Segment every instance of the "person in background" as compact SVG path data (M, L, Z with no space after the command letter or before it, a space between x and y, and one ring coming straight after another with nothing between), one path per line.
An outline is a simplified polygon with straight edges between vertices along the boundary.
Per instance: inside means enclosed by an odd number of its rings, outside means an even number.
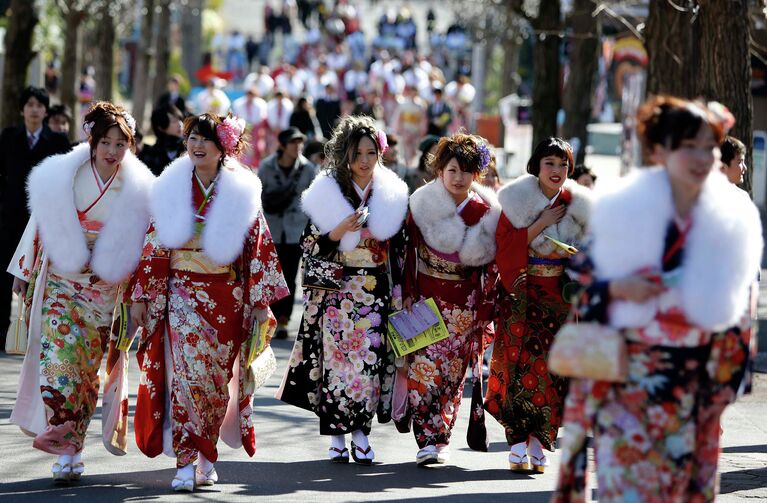
M29 219L26 188L27 178L33 167L49 156L66 152L70 149L70 143L66 135L54 132L44 123L49 104L49 95L44 89L30 86L22 91L18 105L22 124L4 129L0 135L0 261L5 267L10 261L23 234ZM0 272L0 350L4 351L6 334L9 324L11 305L13 276Z
M47 124L51 131L68 135L73 119L71 114L67 106L62 104L54 105L50 107L47 113Z
M314 115L311 105L306 97L300 97L290 118L290 126L295 127L310 140L312 140L317 137L317 131L316 127L317 123L317 119Z
M172 105L167 105L153 110L151 117L151 126L156 139L155 144L142 148L138 158L146 164L155 176L159 176L165 167L182 154L185 150L182 138L182 113Z
M235 100L232 106L234 114L244 120L247 124L246 135L247 139L245 147L240 159L243 164L253 169L257 168L262 159L266 155L267 111L267 102L259 95L259 91L253 79L245 79L249 81L245 95Z
M761 262L763 243L759 212L751 200L720 173L720 145L734 118L724 107L664 95L652 97L638 108L636 133L655 168L636 169L597 196L589 225L590 249L574 257L570 266L584 287L574 309L580 322L610 326L626 342L625 382L571 379L564 414L561 464L553 503L591 500L592 494L587 482L587 444L593 446L598 486L596 498L601 502L714 502L718 493L721 416L743 385L753 324L749 315L750 291Z
M195 104L194 109L197 114L210 113L220 115L226 115L229 111L231 106L231 102L225 92L220 89L226 82L216 77L211 77L207 80L205 89L199 92L195 98Z
M288 129L291 115L294 109L293 103L282 91L278 89L271 100L267 102L267 124L268 128L267 135L267 152L271 152L275 151L279 144L276 138L280 132Z
M436 85L433 89L433 100L428 106L426 111L427 123L427 134L433 135L441 137L446 135L453 118L453 112L451 108L443 98L443 90L441 85Z
M321 169L325 167L326 161L326 156L324 150L325 142L320 140L308 140L305 145L303 154L318 168Z
M181 114L185 117L191 113L187 108L186 102L180 91L181 78L176 75L169 77L167 84L167 91L159 97L156 108L160 108L164 106L171 105L181 112Z
M433 135L428 135L421 140L418 148L421 153L417 167L409 172L406 182L411 193L428 182L434 179L434 174L428 169L428 164L436 149L440 137Z
M400 163L400 153L398 149L399 138L394 134L386 134L387 142L389 147L382 157L382 162L385 167L397 174L402 180L406 180L410 170L409 170L407 166Z
M583 165L578 165L574 170L570 178L574 180L579 184L590 189L594 188L597 178L591 169Z
M746 147L741 141L734 137L730 136L726 136L720 147L721 153L721 166L720 170L725 174L730 183L738 185L743 183L745 174L747 170L747 166L745 165Z
M257 173L262 185L263 211L272 234L279 259L290 294L271 306L278 323L275 338L284 340L289 335L287 330L294 303L296 288L296 279L301 253L300 243L301 235L309 220L300 207L300 196L309 186L317 174L317 167L301 154L307 138L294 126L281 132L278 136L279 146L276 152L262 161Z
M323 138L329 139L338 120L341 116L341 103L335 87L329 83L325 88L325 94L316 102L316 116L322 130Z

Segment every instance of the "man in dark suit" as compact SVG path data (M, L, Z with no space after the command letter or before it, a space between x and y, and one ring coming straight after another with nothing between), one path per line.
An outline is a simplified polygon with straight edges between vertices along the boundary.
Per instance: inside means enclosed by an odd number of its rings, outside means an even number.
M15 127L8 127L0 133L0 219L0 264L2 268L0 286L0 350L4 350L6 334L9 324L13 277L5 272L30 218L27 206L26 183L27 177L33 167L49 156L66 152L71 148L66 135L51 131L44 123L49 103L49 97L45 89L28 86L22 93L19 103L20 114L23 119L23 124Z
M155 108L159 108L168 105L172 105L180 111L183 117L190 115L190 113L187 107L185 99L180 93L180 78L174 75L169 78L167 84L167 91L160 96Z
M448 127L452 121L453 112L449 105L444 101L442 86L435 86L433 90L433 101L427 106L427 115L428 125L427 134L441 137L447 135Z
M182 138L183 115L174 105L166 105L153 110L151 117L151 126L156 138L154 145L144 147L139 155L139 159L146 164L155 176L159 176L167 165L184 153L185 149Z

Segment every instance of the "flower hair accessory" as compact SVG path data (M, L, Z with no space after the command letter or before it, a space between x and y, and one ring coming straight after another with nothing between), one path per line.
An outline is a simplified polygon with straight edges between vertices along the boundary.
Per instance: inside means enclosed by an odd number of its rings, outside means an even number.
M491 155L490 151L485 142L478 142L477 150L479 154L480 158L480 171L484 172L487 170L491 160Z
M389 148L387 140L385 133L381 130L377 130L375 134L375 138L382 156L384 154L385 154Z
M725 134L733 127L736 121L734 116L727 107L720 103L715 101L711 101L706 104L708 109L715 117L724 130Z
M95 125L95 121L91 121L89 122L85 122L82 126L82 128L86 135L90 137L91 135L92 129Z
M235 154L238 143L241 136L245 130L245 120L233 116L229 116L216 127L216 134L224 150L225 155L231 156Z
M131 133L135 135L136 131L136 122L132 115L126 111L122 111L121 114L131 131Z

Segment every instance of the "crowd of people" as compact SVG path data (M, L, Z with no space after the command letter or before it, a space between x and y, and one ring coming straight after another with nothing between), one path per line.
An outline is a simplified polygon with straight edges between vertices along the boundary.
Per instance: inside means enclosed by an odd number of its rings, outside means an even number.
M253 395L278 366L269 344L272 337L285 337L299 276L304 290L302 321L276 397L316 414L331 462L370 465L377 458L369 437L375 418L415 437L417 465L446 464L468 369L475 380L469 443L474 450L487 450L484 409L505 428L511 472L545 473L560 425L565 429L555 501L582 501L585 497L587 433L593 434L600 501L714 501L720 422L723 409L746 389L752 349L750 306L763 248L758 212L746 193L735 185L743 179L745 146L726 134L734 119L722 107L665 96L653 97L639 109L638 132L654 167L637 170L614 186L592 192L595 176L587 168L575 168L570 144L550 136L535 147L524 175L508 183L492 178L494 152L482 137L462 132L426 138L420 146L423 168L432 178L413 189L406 173L386 166L394 139L367 115L344 115L333 128L328 143L305 157L306 134L292 125L276 134L277 149L254 170L241 162L249 134L245 119L207 112L185 117L163 109L151 118L159 142L173 144L174 156L151 156L162 168L154 173L135 154L135 120L120 105L96 102L85 116L86 142L73 146L43 121L52 111L44 89L27 88L19 106L25 125L2 132L3 238L13 284L4 289L5 322L12 290L25 306L29 340L11 420L34 438L33 447L58 456L51 469L54 480L68 483L84 476L83 441L99 395L98 370L106 353L102 424L104 446L113 454L125 454L128 417L127 361L134 328L141 374L133 422L138 448L150 458L164 452L176 458L175 492L217 483L218 440L254 455ZM548 356L563 326L614 330L626 348L624 378L607 380L553 373ZM386 327L391 314L433 299L449 336L397 358ZM480 396L482 355L493 344L486 395Z

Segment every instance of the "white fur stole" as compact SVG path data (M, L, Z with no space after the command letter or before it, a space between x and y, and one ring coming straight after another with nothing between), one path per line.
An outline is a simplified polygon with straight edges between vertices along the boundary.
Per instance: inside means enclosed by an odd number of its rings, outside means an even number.
M569 254L552 243L544 235L577 247L581 245L584 240L593 197L591 191L579 185L571 179L567 179L564 184L564 188L568 190L572 196L565 215L559 222L546 228L529 245L540 255L548 255L555 252L559 255L565 257ZM507 184L499 191L498 196L503 212L515 228L526 228L533 224L544 210L549 206L550 200L541 192L537 177L528 174L520 177Z
M101 279L110 283L119 283L128 277L138 265L149 220L147 195L154 177L145 165L128 151L120 165L122 187L108 218L98 235L91 254L78 218L74 200L74 178L79 168L90 158L90 146L84 142L67 153L49 157L33 169L28 178L27 187L30 212L34 215L43 245L50 259L57 269L67 273L77 273L90 263L91 270Z
M688 320L705 330L718 330L734 325L747 309L749 287L756 278L760 266L763 241L758 211L745 193L728 182L722 174L715 170L708 176L691 216L692 226L686 239L681 280L679 286L682 308ZM667 229L674 216L674 209L670 183L665 169L655 168L635 171L617 186L598 191L592 214L591 229L593 240L591 251L597 277L608 280L625 277L645 268L660 270ZM658 309L658 298L641 304L625 301L613 301L610 307L610 323L617 327L635 327L645 325L654 317Z
M395 173L379 164L375 168L372 180L372 191L368 201L369 215L366 227L377 240L384 241L395 235L401 228L408 210L408 187ZM355 210L344 196L336 180L327 171L321 171L302 195L301 202L302 209L323 234L330 232ZM339 251L346 252L355 249L360 240L360 232L346 232L339 243Z
M246 238L261 209L261 183L257 176L232 158L227 157L216 182L215 192L207 214L201 238L202 249L215 264L226 265L232 263L242 252ZM181 248L194 237L196 208L192 198L193 163L185 154L170 164L156 180L150 193L150 209L160 243L171 249Z
M436 179L416 190L410 197L410 207L412 216L427 244L439 252L449 254L458 252L461 263L471 266L485 265L495 259L496 249L495 234L501 211L497 196L492 190L475 182L471 187L490 208L475 225L467 226L460 215L456 213L456 206L451 196L440 179Z

